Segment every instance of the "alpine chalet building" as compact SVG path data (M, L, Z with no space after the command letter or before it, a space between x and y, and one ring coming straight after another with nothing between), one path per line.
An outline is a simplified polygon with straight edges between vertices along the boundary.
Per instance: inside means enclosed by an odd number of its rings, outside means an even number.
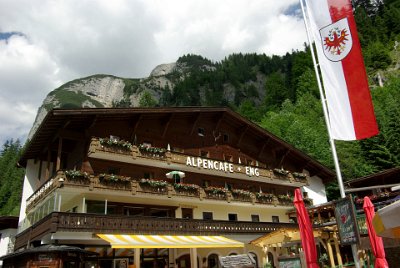
M96 253L77 260L72 260L73 253L58 261L64 262L62 266L52 263L52 257L41 253L35 263L40 266L40 261L46 261L48 267L156 267L219 267L219 257L243 254L251 255L258 267L263 267L271 255L262 248L249 244L252 240L281 228L296 227L295 218L289 218L288 212L293 210L292 196L295 188L301 187L307 203L316 205L327 201L324 184L334 178L334 172L297 149L227 108L193 107L182 108L54 109L47 114L29 142L19 162L26 169L18 231L15 241L15 252L37 248L44 245L62 245ZM82 266L73 266L80 262Z

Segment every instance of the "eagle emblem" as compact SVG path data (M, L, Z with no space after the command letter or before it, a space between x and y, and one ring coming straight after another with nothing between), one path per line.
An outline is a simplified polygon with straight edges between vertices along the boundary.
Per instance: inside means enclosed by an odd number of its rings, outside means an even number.
M347 18L344 18L334 23L320 29L321 42L323 47L322 48L325 55L328 59L335 62L340 61L348 55L351 50L352 46L352 38Z

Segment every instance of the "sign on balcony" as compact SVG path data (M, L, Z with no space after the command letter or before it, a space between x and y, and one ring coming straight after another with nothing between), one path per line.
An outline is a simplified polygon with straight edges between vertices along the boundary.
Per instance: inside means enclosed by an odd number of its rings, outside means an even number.
M186 166L194 167L219 171L233 173L237 172L240 173L244 173L249 176L259 176L259 169L256 167L246 166L244 167L240 165L235 165L232 163L226 162L210 159L206 159L199 157L192 157L188 156L186 160Z

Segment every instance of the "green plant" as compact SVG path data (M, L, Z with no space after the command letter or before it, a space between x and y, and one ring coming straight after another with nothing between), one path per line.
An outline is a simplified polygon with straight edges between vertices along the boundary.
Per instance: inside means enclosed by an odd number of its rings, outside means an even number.
M251 194L251 192L246 190L240 189L232 189L231 192L232 190L232 194L236 195L249 197Z
M159 180L143 179L145 178L141 179L139 183L142 185L147 185L151 187L165 187L169 184L165 181Z
M281 201L287 202L291 202L293 201L293 197L288 195L278 195L278 199Z
M99 175L99 179L100 181L111 182L129 182L131 178L129 177L123 176L112 174L104 174L104 173Z
M113 138L100 138L99 141L102 146L117 147L119 147L126 150L130 150L132 148L132 144L130 142L123 140L121 140Z
M209 192L213 194L226 194L228 190L225 188L220 187L208 186L208 187L204 189L207 192Z
M194 184L186 184L180 183L176 183L175 182L174 187L176 190L180 190L197 191L199 188L199 186Z
M83 179L88 179L89 177L88 173L87 172L83 172L79 170L67 170L64 172L67 178L74 179L78 179L76 178Z
M272 170L275 171L273 172L281 175L285 175L285 176L289 174L289 171L285 170L282 168L278 169L280 168L276 168Z
M143 153L148 153L157 155L162 156L164 156L166 151L166 149L157 147L151 147L147 145L143 144L140 144L139 146L139 150Z
M305 179L307 175L303 173L294 172L292 173L293 177L303 179Z

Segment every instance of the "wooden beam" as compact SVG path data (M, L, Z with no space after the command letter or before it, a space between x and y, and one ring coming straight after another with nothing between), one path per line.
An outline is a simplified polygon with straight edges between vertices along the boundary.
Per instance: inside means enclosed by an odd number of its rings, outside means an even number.
M287 155L289 154L291 150L290 149L286 149L285 153L282 155L281 160L280 159L278 166L277 164L278 167L282 166L282 164Z
M245 126L240 128L240 132L241 132L239 139L237 143L237 147L239 147L246 133L249 128L249 125L245 125Z
M61 137L59 137L58 149L57 154L56 168L55 172L56 171L60 170L61 162L62 145L62 143L63 141Z
M172 121L174 117L174 115L172 112L168 117L166 124L165 122L164 130L162 136L163 140L164 139L170 124Z
M258 153L258 158L260 158L262 153L263 153L263 152L265 148L268 144L270 140L270 138L268 138L262 145Z
M193 135L199 121L201 116L201 113L197 113L196 119L194 120L192 128L189 134L189 136L192 136Z

